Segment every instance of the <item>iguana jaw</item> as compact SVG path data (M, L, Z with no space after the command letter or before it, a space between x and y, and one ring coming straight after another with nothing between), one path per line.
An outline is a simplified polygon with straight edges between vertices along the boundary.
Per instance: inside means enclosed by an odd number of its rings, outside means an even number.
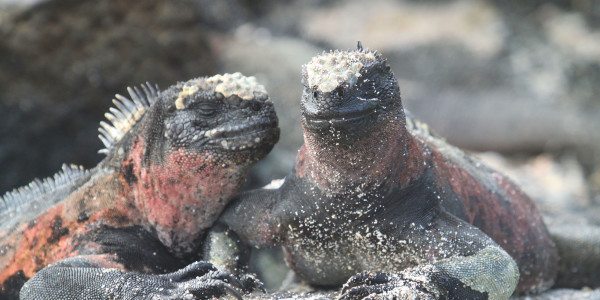
M241 123L238 121L229 122L223 125L205 132L204 136L208 138L206 146L220 149L227 152L238 151L246 151L267 152L271 150L274 144L278 140L279 132L277 118L270 102L263 105L267 105L270 107L265 109L265 115L260 115L249 118Z
M350 109L339 111L321 112L317 110L311 112L309 108L305 108L303 115L305 128L315 131L325 130L330 127L344 129L351 129L361 123L369 122L369 120L375 120L378 106L376 103L370 102L365 102Z

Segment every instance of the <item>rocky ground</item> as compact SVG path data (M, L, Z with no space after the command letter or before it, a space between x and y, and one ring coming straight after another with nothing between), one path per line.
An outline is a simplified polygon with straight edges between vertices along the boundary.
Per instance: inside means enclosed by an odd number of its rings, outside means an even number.
M302 139L299 127L300 67L314 55L324 50L353 48L359 39L367 47L380 50L389 60L400 82L405 106L451 143L475 151L494 151L483 155L485 161L509 173L538 200L549 221L556 220L578 221L584 214L586 222L599 224L600 190L600 18L600 2L592 0L510 0L394 1L390 0L358 1L312 0L308 1L236 0L165 0L139 1L115 0L86 1L64 0L0 0L0 179L0 193L27 183L33 178L51 175L65 162L92 167L103 157L95 153L102 146L97 138L97 125L115 93L124 93L126 86L151 81L165 87L179 80L222 72L240 72L255 76L266 85L279 115L283 134L280 142L266 160L256 167L248 186L258 186L289 172ZM566 299L563 291L557 291L542 299ZM271 270L278 270L273 277L281 278L286 269L274 263ZM600 298L597 291L589 291L583 299ZM269 262L278 256L256 256Z
M543 295L517 297L510 298L516 300L571 300L575 299L580 300L595 300L600 299L600 291L596 290L584 290L575 292L571 290L558 289L543 294ZM248 299L265 299L292 300L296 299L315 300L332 300L337 298L337 292L327 292L319 291L317 292L310 292L303 294L285 292L275 293L271 294L267 297L259 293L251 295Z

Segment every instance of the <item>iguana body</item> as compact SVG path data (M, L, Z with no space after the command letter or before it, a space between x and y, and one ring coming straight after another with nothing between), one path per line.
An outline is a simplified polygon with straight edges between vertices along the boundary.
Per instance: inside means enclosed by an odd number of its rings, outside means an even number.
M149 84L140 89L129 89L131 100L119 95L107 118L112 124L101 122L100 137L107 148L100 151L107 154L106 158L91 171L68 167L54 177L3 196L4 207L0 209L0 293L0 298L16 298L23 282L31 277L21 292L21 299L95 299L163 296L175 298L190 295L207 297L222 294L228 286L224 283L230 276L205 263L189 264L200 258L202 237L228 202L239 190L249 167L268 153L278 138L277 118L265 90L254 78L235 73L195 79L174 85L163 91ZM186 266L184 270L166 275ZM202 280L194 278L206 274Z
M415 124L403 111L398 84L387 63L378 53L360 49L356 51L338 51L323 54L312 59L303 70L302 124L304 131L304 144L299 151L294 169L279 189L253 191L239 196L223 214L220 220L236 233L242 241L254 246L283 245L289 266L303 279L312 285L336 287L345 283L341 298L398 299L506 299L515 291L527 293L542 291L552 286L559 268L557 250L534 204L520 189L501 174L488 168L459 150L432 136L424 126Z

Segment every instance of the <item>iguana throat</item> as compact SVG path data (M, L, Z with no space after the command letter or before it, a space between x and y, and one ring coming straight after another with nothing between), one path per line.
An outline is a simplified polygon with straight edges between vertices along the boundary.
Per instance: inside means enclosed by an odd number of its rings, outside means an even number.
M237 192L241 186L248 167L225 163L217 159L208 151L195 153L185 149L179 149L167 155L161 163L146 165L142 161L144 147L143 140L134 145L131 153L132 175L134 179L131 189L135 206L142 215L147 227L156 233L158 238L175 253L188 253L194 249L205 230L211 226L221 212L224 206Z

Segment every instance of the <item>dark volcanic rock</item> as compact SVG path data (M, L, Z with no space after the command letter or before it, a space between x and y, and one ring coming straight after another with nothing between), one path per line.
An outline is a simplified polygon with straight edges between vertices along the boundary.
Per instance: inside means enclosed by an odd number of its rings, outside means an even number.
M35 177L47 176L56 171L63 162L93 166L102 157L95 153L100 147L96 129L115 92L125 93L125 87L151 81L164 87L176 81L214 73L216 69L212 51L206 39L206 30L202 24L203 8L193 1L144 1L107 0L103 1L47 1L26 9L20 8L3 15L0 28L0 116L3 121L0 130L0 168L2 172L0 179L0 191L26 183Z

